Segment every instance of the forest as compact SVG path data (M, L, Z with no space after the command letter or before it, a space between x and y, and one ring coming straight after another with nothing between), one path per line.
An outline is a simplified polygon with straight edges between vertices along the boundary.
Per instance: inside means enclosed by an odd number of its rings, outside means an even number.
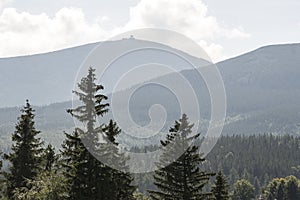
M1 157L0 196L1 200L122 200L204 200L208 199L221 200L250 200L254 199L269 200L300 200L300 138L286 134L281 136L269 134L245 136L235 135L220 137L214 149L204 158L199 150L202 140L201 134L192 132L193 125L186 114L182 114L181 119L174 119L174 124L159 145L155 145L144 147L132 147L129 152L150 152L160 149L162 153L156 164L158 169L150 173L134 174L129 171L127 163L129 157L120 149L116 138L122 133L116 122L112 119L107 123L101 123L101 120L109 110L108 97L101 93L103 86L96 83L95 69L90 68L86 77L82 78L78 85L78 90L74 92L82 103L77 107L65 111L77 121L85 125L83 129L80 125L70 132L65 132L65 138L60 148L56 148L40 139L41 132L35 128L35 112L28 99L22 109L11 137L13 144L9 149L2 149ZM97 156L105 157L105 163L97 159ZM119 170L110 167L108 163L118 166Z

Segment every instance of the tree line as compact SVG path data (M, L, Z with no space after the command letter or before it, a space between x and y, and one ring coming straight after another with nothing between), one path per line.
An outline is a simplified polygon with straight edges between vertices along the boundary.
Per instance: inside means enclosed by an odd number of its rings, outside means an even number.
M78 107L66 110L78 123L85 125L76 127L72 133L65 132L65 140L57 153L51 144L45 144L39 137L40 131L35 129L34 112L28 100L22 110L12 137L13 144L10 153L1 154L4 161L8 162L8 170L2 170L0 183L1 189L1 199L18 200L58 200L62 199L75 200L135 200L139 199L172 200L184 200L207 199L225 200L229 199L236 200L248 200L255 198L255 187L246 179L237 180L234 184L233 190L230 190L228 179L224 174L224 169L213 170L207 167L207 160L200 155L199 146L190 142L198 139L201 135L192 132L193 125L189 122L188 117L184 114L175 123L159 146L163 153L156 164L158 168L153 174L153 183L155 187L147 190L147 195L139 193L138 187L134 183L134 176L130 174L126 161L130 158L119 149L116 140L121 131L116 122L111 120L107 123L97 123L108 112L109 106L106 96L100 92L104 86L96 84L95 70L90 68L86 77L82 78L78 85L78 90L73 93L78 96L81 103ZM293 200L300 199L299 180L293 176L274 179L267 185L260 197L264 199ZM106 164L112 163L122 170L113 169ZM106 163L96 159L100 156L105 157ZM216 175L214 171L219 171Z

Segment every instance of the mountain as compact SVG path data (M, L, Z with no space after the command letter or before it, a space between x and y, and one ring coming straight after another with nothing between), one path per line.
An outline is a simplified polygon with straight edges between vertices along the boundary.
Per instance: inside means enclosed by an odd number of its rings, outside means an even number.
M162 44L146 41L134 39L124 39L121 40L96 43L86 45L49 53L27 56L7 58L0 58L0 107L5 107L18 106L23 104L26 98L29 98L34 105L46 105L59 102L68 101L72 99L72 90L76 81L77 74L81 71L81 66L89 54L98 46L106 50L100 52L102 57L107 57L116 51L120 52L125 51L129 48L137 49L147 47L165 49L173 52L179 55L187 56L196 61L200 66L205 64L204 60L192 57L185 53L171 47ZM164 63L172 65L178 71L189 68L181 67L181 64L186 65L180 59L174 60L171 54L165 53L161 51L158 52L150 49L146 49L148 58L144 52L134 51L138 53L132 55L135 59L128 59L124 60L119 59L114 60L115 65L111 64L106 74L102 77L101 81L105 86L107 93L111 93L113 84L118 81L118 77L123 75L130 67L154 58L159 63L164 64ZM100 60L94 60L91 64L94 68L98 67ZM141 79L150 79L146 76ZM89 63L84 63L89 66L83 67L90 67ZM117 62L121 60L122 64Z
M227 120L222 134L250 134L267 133L282 134L286 133L300 134L300 44L284 44L267 46L234 58L226 60L217 64L224 81L227 98ZM72 107L70 102L51 104L52 103L70 100L76 74L80 65L86 56L98 43L45 54L21 57L0 59L0 82L3 87L0 88L0 107L17 106L22 104L26 98L31 99L37 110L37 127L46 132L44 137L60 141L62 137L62 130L69 130L73 125L72 119L65 113L65 109ZM136 123L144 125L149 123L148 111L151 105L158 103L164 105L167 113L167 120L170 124L179 117L178 102L173 94L159 87L152 87L147 90L139 90L132 97L130 104L132 118ZM210 113L210 100L208 91L203 80L196 71L174 61L162 56L157 59L175 65L177 70L189 81L200 101L201 116L205 128L208 124ZM12 132L18 113L18 107L0 109L0 130L1 138L7 140L7 133ZM122 40L105 43L109 49L113 46L132 45L136 47L143 46L148 41L130 40ZM179 73L171 73L164 76L149 80L154 82L163 79L166 83L174 84L174 77ZM188 57L201 66L206 63L202 60L196 58L172 48L164 47ZM125 89L116 93L122 96L129 90ZM122 68L114 68L113 74L118 72ZM127 66L134 63L128 62L123 65ZM110 77L106 77L108 86ZM132 86L138 88L139 84ZM182 91L185 89L178 86ZM160 44L156 44L159 48Z
M300 78L300 44L287 44L285 45L275 45L263 47L243 55L218 63L217 64L223 79L225 87L227 99L227 119L226 124L223 130L223 134L252 134L265 133L282 134L289 133L298 135L300 132ZM159 102L165 107L171 124L174 119L179 118L180 112L173 109L178 107L177 102L174 96L165 97L167 93L155 87L133 95L132 108L139 110L131 112L133 119L140 124L146 124L150 122L148 115L148 111L151 106ZM202 125L204 132L208 126L211 106L209 93L203 80L199 75L196 70L185 70L180 72L191 84L200 102L201 120L205 122ZM160 77L149 82L157 82L160 80L171 84L176 84L175 79L176 73ZM192 106L183 112L190 112L192 115L195 108ZM185 91L184 86L178 85L179 91ZM124 94L129 93L125 89ZM187 100L192 97L186 96Z
M273 45L260 48L252 52L218 63L224 82L226 90L228 106L227 111L231 116L240 115L244 117L244 120L231 124L230 130L237 130L232 132L236 133L243 132L248 134L253 133L293 133L299 135L300 131L300 79L300 44L286 44L284 45ZM230 132L226 129L230 127L225 127L225 132Z
M22 105L26 98L30 98L35 105L43 105L70 100L71 98L71 93L74 83L74 79L78 68L90 50L95 47L95 43L83 46L50 53L36 55L8 58L1 58L0 61L0 103L1 107L16 106Z

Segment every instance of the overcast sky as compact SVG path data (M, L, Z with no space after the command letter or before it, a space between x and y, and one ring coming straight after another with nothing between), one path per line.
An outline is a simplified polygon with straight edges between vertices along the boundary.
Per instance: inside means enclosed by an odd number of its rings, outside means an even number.
M291 43L300 42L300 0L253 0L249 1L233 0L111 0L6 0L0 0L0 57L5 57L32 54L51 51L98 41L102 41L118 33L137 28L153 27L170 29L184 34L200 44L216 62L226 58L235 56L268 44Z

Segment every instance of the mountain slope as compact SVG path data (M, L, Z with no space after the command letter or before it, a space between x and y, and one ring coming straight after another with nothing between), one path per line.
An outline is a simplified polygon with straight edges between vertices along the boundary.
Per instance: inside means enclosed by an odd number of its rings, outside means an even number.
M264 47L240 56L221 62L217 64L224 81L227 97L227 123L222 134L246 134L269 133L282 134L287 133L300 134L300 44L287 44L285 45L275 45ZM46 54L24 57L0 59L0 83L6 87L0 87L0 105L4 106L13 105L20 105L27 98L33 99L33 104L46 104L70 99L74 79L79 65L87 54L96 44L84 46ZM131 113L134 120L138 123L143 125L149 122L148 110L155 102L165 105L168 115L168 121L172 122L178 118L179 112L176 108L176 97L170 95L158 88L151 88L151 90L140 91L134 94L131 104ZM62 130L66 130L72 127L72 119L65 113L65 109L71 106L70 102L37 107L37 125L40 130L44 130L48 133L56 133L62 137ZM210 116L210 101L208 92L203 81L194 70L185 70L180 73L189 80L200 100L200 105L203 119L205 124ZM1 138L6 138L7 133L12 132L19 108L0 109ZM161 79L174 84L174 74L169 74L154 80ZM113 45L119 45L116 41Z
M30 56L26 56L9 58L1 58L0 61L0 106L2 107L22 105L26 98L30 98L35 105L43 105L58 102L69 100L71 99L71 93L74 83L74 77L76 76L77 70L83 60L91 49L94 48L95 44L91 44L55 52Z

